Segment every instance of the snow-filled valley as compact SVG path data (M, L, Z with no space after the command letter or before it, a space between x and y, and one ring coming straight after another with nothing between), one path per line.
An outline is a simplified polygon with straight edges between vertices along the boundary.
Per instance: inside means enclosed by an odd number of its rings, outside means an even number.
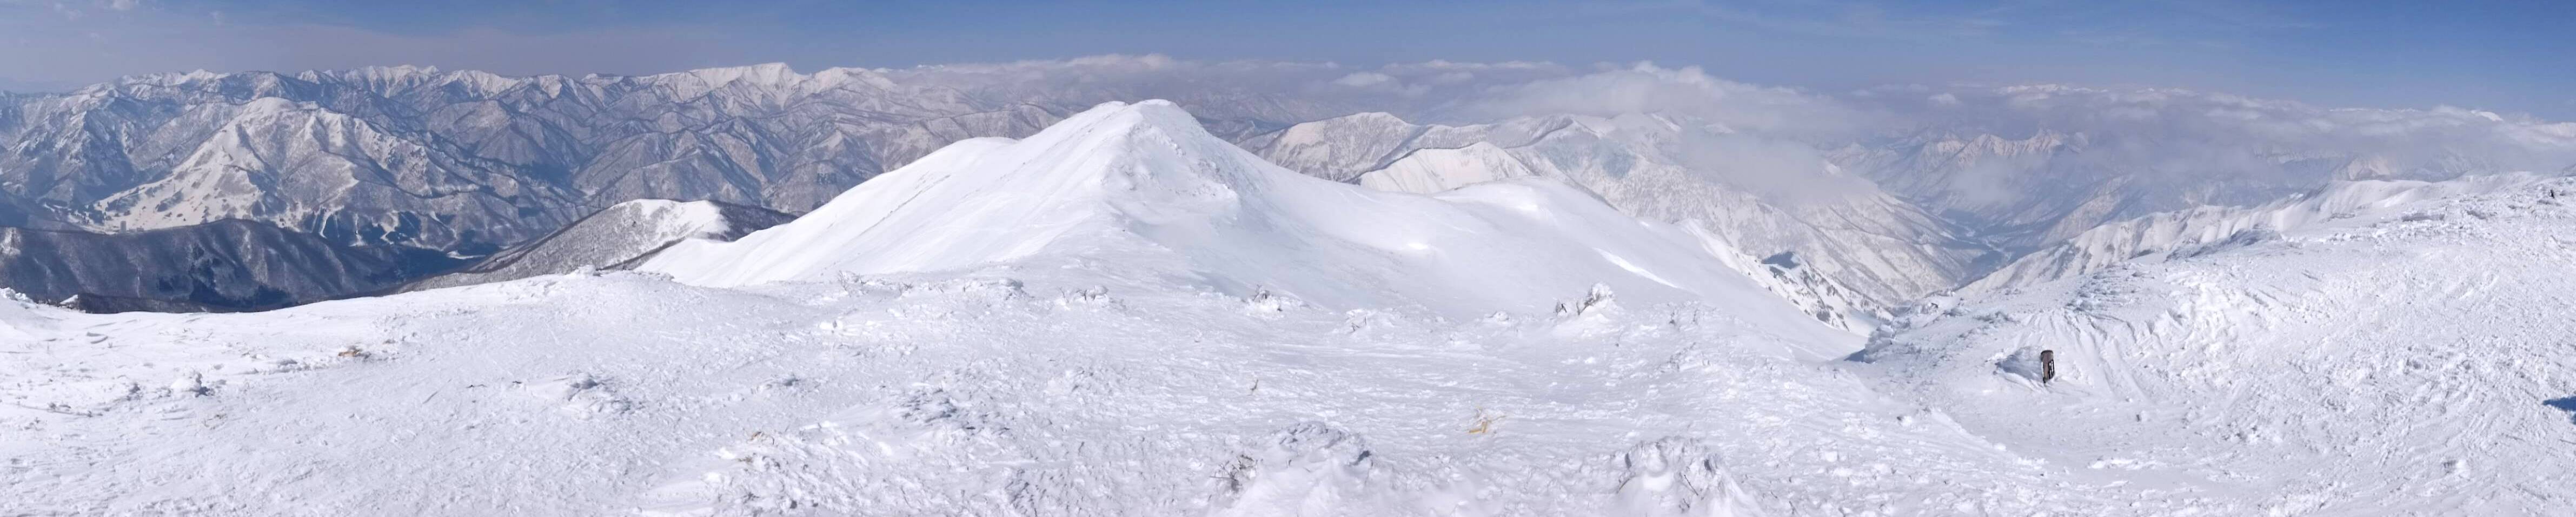
M1613 201L1655 198L1650 176L1464 170L1514 163L1485 143L1354 173L1353 184L1291 171L1212 133L1172 102L1103 103L1021 139L965 139L865 182L794 220L742 235L668 242L660 232L613 231L606 252L635 270L579 271L238 314L85 314L16 298L0 304L0 515L60 515L2552 515L2576 506L2576 323L2575 181L2530 175L2337 184L2315 195L2245 208L2160 213L2083 231L1959 295L1939 294L1899 307L1873 335L1857 335L1783 292L1831 282L1774 277L1706 228L1643 219ZM1828 211L1895 205L1876 194Z

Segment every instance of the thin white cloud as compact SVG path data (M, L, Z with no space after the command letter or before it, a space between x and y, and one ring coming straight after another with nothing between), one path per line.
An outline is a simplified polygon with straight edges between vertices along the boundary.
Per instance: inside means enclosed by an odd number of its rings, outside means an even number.
M1716 78L1696 67L1664 68L1647 62L1593 73L1489 86L1476 96L1443 111L1446 116L1473 119L1565 113L1602 116L1636 113L1675 113L1721 124L1735 130L1801 135L1839 134L1868 125L1877 117L1830 98L1786 88L1759 86Z
M1334 84L1357 88L1365 88L1391 84L1397 84L1401 82L1390 76L1382 73L1372 72L1355 72L1333 81Z
M1640 13L1681 13L1728 25L1791 34L1846 38L1909 40L1938 40L1985 36L2011 23L2002 18L1991 16L1995 10L1951 10L1928 12L1898 12L1874 2L1835 0L1716 2L1702 0L1659 0L1655 1L1587 4L1578 10L1598 15L1634 15Z

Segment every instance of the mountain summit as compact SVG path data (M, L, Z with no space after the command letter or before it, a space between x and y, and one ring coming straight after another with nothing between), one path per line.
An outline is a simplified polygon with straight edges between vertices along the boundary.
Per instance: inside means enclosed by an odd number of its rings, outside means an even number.
M798 220L727 243L700 241L676 246L643 266L693 284L727 286L895 273L969 270L1004 263L1071 263L1131 278L1182 278L1223 293L1251 297L1267 292L1333 308L1420 306L1450 316L1477 316L1496 311L1538 311L1603 284L1627 302L1711 302L1805 329L1810 319L1763 293L1740 274L1719 266L1682 230L1624 216L1578 188L1541 177L1496 181L1431 195L1386 192L1310 177L1271 164L1205 131L1191 115L1168 101L1102 104L1022 140L991 138L962 141L853 189Z

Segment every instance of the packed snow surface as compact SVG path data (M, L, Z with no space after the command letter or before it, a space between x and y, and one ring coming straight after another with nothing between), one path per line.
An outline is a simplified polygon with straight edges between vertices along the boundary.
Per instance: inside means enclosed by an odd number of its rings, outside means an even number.
M1511 180L1422 197L1292 176L1209 139L1176 108L1153 102L1099 107L1023 141L971 140L859 188L802 219L728 243L694 243L648 271L582 272L242 314L87 314L0 298L0 514L11 515L1659 515L2552 515L2576 496L2576 369L2564 363L2575 301L2576 182L2541 182L2292 229L2271 240L1920 306L1860 348L1760 290L1672 231L1618 217L1582 192L1539 180ZM2040 383L2035 350L2054 350L2058 377Z

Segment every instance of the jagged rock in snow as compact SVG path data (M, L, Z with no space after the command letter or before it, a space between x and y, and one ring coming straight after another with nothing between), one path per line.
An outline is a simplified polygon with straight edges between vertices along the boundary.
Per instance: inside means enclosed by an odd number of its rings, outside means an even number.
M1556 305L1554 312L1558 317L1568 318L1582 315L1609 307L1615 300L1615 296L1611 289L1605 284L1594 284L1582 298L1560 302Z
M1639 444L1615 456L1620 475L1617 485L1615 503L1609 511L1621 515L1673 517L1757 517L1765 514L1734 480L1720 457L1695 440L1679 437L1668 437Z
M790 215L758 208L711 201L681 202L662 200L635 200L611 206L540 239L496 253L458 271L417 281L402 287L407 291L495 282L548 274L568 273L583 269L612 270L629 268L682 241L692 239L726 241L794 219Z
M1213 499L1214 515L1236 517L1333 515L1334 509L1354 506L1353 502L1368 497L1372 453L1363 437L1325 423L1308 422L1294 425L1258 443L1251 444L1237 456L1225 462L1215 477L1216 493Z

